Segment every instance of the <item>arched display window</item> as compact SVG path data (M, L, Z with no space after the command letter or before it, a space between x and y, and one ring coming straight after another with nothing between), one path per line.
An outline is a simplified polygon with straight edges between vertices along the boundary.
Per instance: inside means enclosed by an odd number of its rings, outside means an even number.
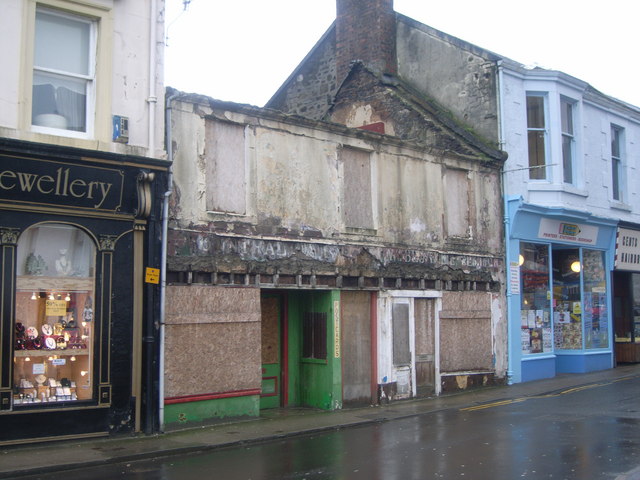
M86 232L75 226L56 223L47 223L30 227L22 233L17 243L16 286L14 332L13 406L17 408L24 408L95 400L95 392L93 375L95 274L96 250L95 243Z

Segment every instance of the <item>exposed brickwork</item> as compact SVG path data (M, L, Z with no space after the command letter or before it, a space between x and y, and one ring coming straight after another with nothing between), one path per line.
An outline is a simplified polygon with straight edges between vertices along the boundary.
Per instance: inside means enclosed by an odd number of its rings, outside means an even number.
M326 113L337 90L335 52L335 28L331 28L327 34L308 56L303 64L292 79L285 83L286 88L278 92L274 96L265 106L269 108L315 120L321 120Z
M396 56L396 17L393 8L393 0L337 0L336 41L337 71L338 82L342 81L348 72L350 63L355 60L360 60L375 72L395 75L397 71Z

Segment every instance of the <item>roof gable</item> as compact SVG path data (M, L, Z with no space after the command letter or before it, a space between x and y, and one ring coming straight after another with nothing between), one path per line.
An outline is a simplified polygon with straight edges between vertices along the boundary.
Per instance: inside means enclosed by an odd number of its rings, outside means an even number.
M361 62L354 62L349 73L338 89L331 105L324 119L351 127L358 128L382 122L385 134L428 148L444 151L467 157L481 156L500 163L506 159L506 153L496 149L477 135L460 125L452 115L431 99L417 92L396 77L375 74Z

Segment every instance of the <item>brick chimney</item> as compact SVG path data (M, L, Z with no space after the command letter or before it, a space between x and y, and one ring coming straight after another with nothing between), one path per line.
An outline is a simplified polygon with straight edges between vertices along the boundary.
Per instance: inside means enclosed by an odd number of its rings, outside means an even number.
M397 73L396 46L396 17L393 8L393 0L336 0L337 9L336 32L337 80L341 83L348 72L351 61L360 60L369 68L378 73L386 73L394 75Z

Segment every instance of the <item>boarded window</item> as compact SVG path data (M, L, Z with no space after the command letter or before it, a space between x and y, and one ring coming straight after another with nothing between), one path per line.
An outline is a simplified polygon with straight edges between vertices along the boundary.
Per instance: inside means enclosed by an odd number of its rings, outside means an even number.
M244 126L214 122L208 122L206 133L206 179L207 183L206 208L210 211L225 212L237 214L246 214L246 194L244 130Z
M327 357L327 313L305 312L303 316L303 350L302 354L303 358L323 359L324 361Z
M444 184L445 192L445 224L447 236L452 237L468 237L470 233L470 219L471 203L469 181L467 171L461 170L447 170L445 174Z
M411 363L411 354L409 336L409 305L405 303L398 303L393 305L392 313L393 333L393 362L394 366L407 365Z
M343 209L345 226L349 228L368 229L374 229L372 201L371 166L370 153L354 149L344 148L341 153L344 172L344 202Z

